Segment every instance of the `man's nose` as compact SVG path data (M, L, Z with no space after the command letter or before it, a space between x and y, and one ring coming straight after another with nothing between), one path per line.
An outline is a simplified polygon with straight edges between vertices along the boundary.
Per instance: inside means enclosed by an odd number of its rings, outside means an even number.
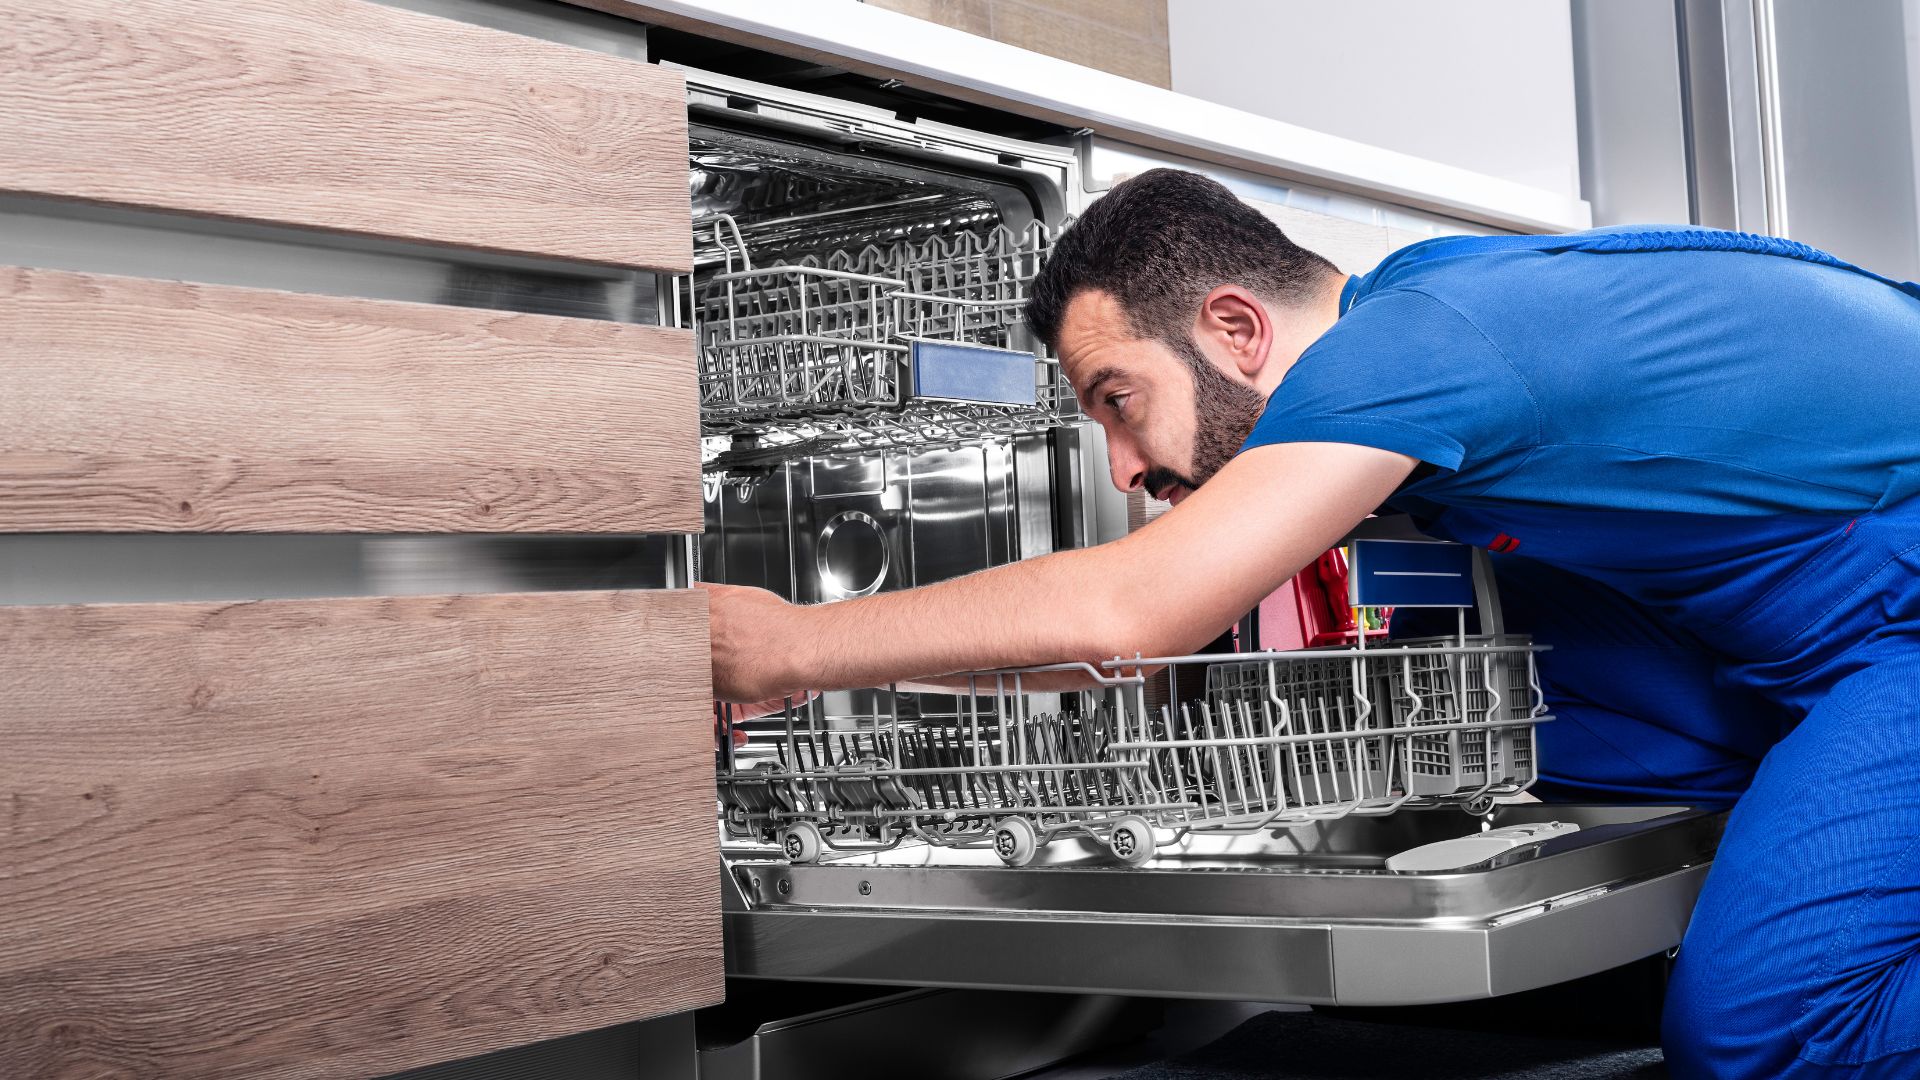
M1143 489L1147 464L1129 440L1109 435L1108 454L1113 486L1125 493Z

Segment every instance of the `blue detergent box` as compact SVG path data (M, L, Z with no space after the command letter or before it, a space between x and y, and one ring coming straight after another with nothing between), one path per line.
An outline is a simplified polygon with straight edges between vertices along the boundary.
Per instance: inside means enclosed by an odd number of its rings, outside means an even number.
M913 397L959 402L1034 407L1037 403L1036 376L1037 357L1032 353L968 344L918 339L910 341L910 363Z

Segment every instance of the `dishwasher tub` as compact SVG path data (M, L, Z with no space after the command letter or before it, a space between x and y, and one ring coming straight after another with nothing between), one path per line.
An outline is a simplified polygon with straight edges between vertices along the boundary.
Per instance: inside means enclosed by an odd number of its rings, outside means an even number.
M1338 819L1247 836L1190 836L1139 868L1116 865L1104 851L1056 844L1041 866L1004 868L991 851L908 846L800 866L766 850L731 850L725 858L723 891L727 967L735 977L898 985L987 988L1346 1005L1405 1005L1470 1000L1528 990L1591 974L1678 946L1723 826L1725 814L1684 807L1500 804L1486 820L1495 827L1552 821L1575 823L1580 829L1454 872L1409 874L1388 871L1384 860L1403 849L1480 831L1483 819L1450 808Z

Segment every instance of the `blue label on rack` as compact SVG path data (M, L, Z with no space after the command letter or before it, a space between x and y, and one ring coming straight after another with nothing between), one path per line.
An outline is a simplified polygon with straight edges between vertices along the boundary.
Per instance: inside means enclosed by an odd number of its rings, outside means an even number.
M1030 407L1037 405L1035 354L948 342L914 340L910 342L914 397Z
M1472 607L1475 603L1473 575L1473 549L1466 545L1434 541L1354 540L1351 549L1349 604L1358 607Z

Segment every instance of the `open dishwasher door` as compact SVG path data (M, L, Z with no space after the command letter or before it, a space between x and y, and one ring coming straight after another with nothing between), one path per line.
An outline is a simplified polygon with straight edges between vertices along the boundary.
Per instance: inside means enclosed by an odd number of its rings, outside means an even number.
M1444 808L1342 818L1250 835L1188 837L1134 868L1087 844L1048 847L1044 864L1006 868L992 850L913 846L795 865L771 852L730 854L723 883L727 970L737 977L956 987L986 987L1346 1005L1406 1005L1491 997L1571 980L1671 948L1679 944L1723 825L1725 814L1675 807L1520 804L1497 805L1488 821L1496 828L1558 821L1579 827L1452 871L1399 873L1386 869L1388 856L1435 841L1479 834L1482 819Z
M1675 806L1554 805L1519 800L1539 773L1535 726L1547 722L1532 645L1520 636L1462 634L1375 646L1121 661L1083 669L1101 691L1037 706L1016 672L977 677L969 704L949 715L837 714L812 701L759 728L743 750L724 749L721 790L727 836L725 927L728 974L742 977L1355 1005L1406 1005L1488 998L1591 975L1679 945L1720 836L1725 814Z

